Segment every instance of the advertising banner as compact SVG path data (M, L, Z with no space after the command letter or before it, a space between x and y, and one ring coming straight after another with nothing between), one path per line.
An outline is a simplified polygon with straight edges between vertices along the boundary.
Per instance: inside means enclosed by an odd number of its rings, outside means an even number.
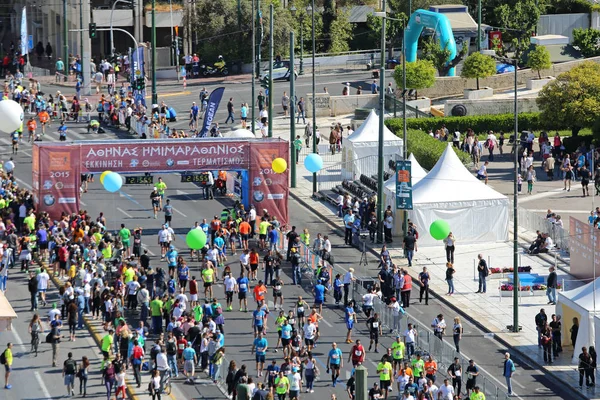
M20 41L21 39L20 47L21 47L20 51L22 55L26 55L29 53L28 49L27 26L27 12L26 7L23 7L22 14L20 32Z
M600 230L595 229L587 223L570 216L569 227L570 236L569 239L571 274L580 279L588 279L594 277L594 271L593 267L594 261L596 270L595 276L600 276Z
M206 137L209 131L221 101L225 88L223 87L219 87L211 92L208 99L203 123L202 128L198 136L201 137Z
M81 143L81 160L82 170L92 173L102 172L106 170L133 172L175 172L185 170L189 171L205 169L218 170L249 169L250 149L248 142L223 140L218 142L205 140L186 141L180 140L171 141L159 140L130 143L121 141L109 142Z
M76 213L79 209L79 195L80 177L81 173L80 169L79 148L70 146L61 146L58 148L39 148L39 166L38 181L34 180L34 188L38 187L37 192L39 199L40 208L44 211L48 212L52 218L58 219L62 212L69 213Z
M396 161L396 209L413 210L412 193L411 166L411 161L407 160L403 161Z
M288 190L288 170L281 174L275 173L272 168L272 163L274 159L279 157L289 160L289 144L283 140L274 142L252 143L250 177L249 181L250 185L250 204L254 205L259 216L263 214L262 210L266 209L271 215L275 215L280 222L285 222L289 221L287 212Z

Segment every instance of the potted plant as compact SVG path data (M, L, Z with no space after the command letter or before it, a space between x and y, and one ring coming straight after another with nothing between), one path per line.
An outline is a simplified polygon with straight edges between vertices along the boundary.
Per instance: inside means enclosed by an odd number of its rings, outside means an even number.
M461 74L461 77L471 79L476 79L476 90L465 89L464 94L465 98L471 100L484 98L493 96L493 89L488 87L480 89L479 80L481 78L485 78L496 74L496 64L494 59L490 56L476 52L468 56L464 62Z
M534 90L541 89L554 78L549 76L544 78L541 77L541 70L546 70L552 67L552 64L550 58L550 54L546 47L541 45L537 45L534 50L529 53L526 65L534 71L537 71L538 77L537 79L529 79L526 85L527 89Z

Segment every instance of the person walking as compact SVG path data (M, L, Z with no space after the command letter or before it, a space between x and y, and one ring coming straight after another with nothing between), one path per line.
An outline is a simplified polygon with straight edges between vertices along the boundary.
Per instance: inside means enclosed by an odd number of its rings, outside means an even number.
M590 377L591 379L591 372L593 371L592 364L592 359L588 349L584 346L581 352L578 357L579 361L578 367L579 377L579 386L582 390L584 377L586 382L586 387L591 387Z
M527 170L526 173L526 179L528 184L528 188L527 193L532 195L533 185L536 180L536 173L533 167L533 165L530 165Z
M509 397L514 395L512 388L512 376L516 369L514 363L510 357L510 355L507 351L504 356L503 375L505 378ZM581 374L580 376L580 383L581 381Z
M303 124L306 124L305 113L305 105L304 98L302 97L300 97L300 99L297 104L297 110L298 112L296 122L298 125L300 118L302 118L303 122Z
M79 379L80 386L79 390L79 394L86 398L87 394L87 384L89 372L90 362L87 356L83 356L76 375Z
M454 294L454 287L453 276L456 271L453 267L452 263L448 262L447 261L446 268L446 275L445 280L447 281L448 287L448 291L447 295L451 295Z
M478 283L479 285L477 293L486 293L486 279L489 274L489 270L486 262L482 255L483 254L478 254L478 264L477 268L478 274Z
M229 121L231 118L232 125L235 121L234 116L235 115L234 108L233 98L230 98L227 104L228 117L227 118L225 122L226 125Z
M12 346L12 342L8 342L5 350L0 356L0 361L4 361L1 363L4 364L5 372L5 384L4 388L9 390L13 387L9 382L10 377L12 370L13 361Z
M456 240L452 232L450 232L447 237L443 239L443 242L445 246L447 262L454 264L454 256L455 246Z
M77 371L77 362L72 358L73 356L72 352L69 352L67 360L64 361L62 374L67 391L67 396L74 396L74 389L75 375Z
M460 340L462 339L463 329L460 318L458 316L454 318L453 333L453 338L457 353L460 353Z
M544 362L551 364L552 362L552 333L551 329L547 323L546 323L541 333L541 341L543 349L543 354Z
M421 284L420 288L419 301L421 304L424 296L425 296L425 304L428 305L429 295L429 287L430 275L427 269L427 267L423 267L422 271L419 275L419 280Z
M570 163L565 162L563 169L563 176L564 186L563 190L570 191L571 186L571 182L574 177L573 168L570 164Z
M589 196L589 189L588 187L591 174L589 170L587 168L585 164L579 169L579 175L581 179L582 190L583 192L583 197Z
M558 280L557 279L557 274L554 267L549 267L549 274L547 278L547 285L546 294L548 298L548 304L555 305L556 303L556 292Z

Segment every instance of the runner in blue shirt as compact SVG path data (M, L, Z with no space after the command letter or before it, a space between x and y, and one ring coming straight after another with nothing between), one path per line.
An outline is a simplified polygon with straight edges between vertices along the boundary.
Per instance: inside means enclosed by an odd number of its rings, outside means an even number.
M338 347L337 349L337 345L334 341L332 344L332 348L329 352L327 360L327 374L331 369L332 386L335 387L339 376L340 370L343 366L343 357L342 352Z
M190 111L190 121L189 125L192 130L197 129L198 127L198 119L199 109L195 102L193 102Z
M313 289L314 297L314 302L315 306L314 307L319 309L319 314L322 314L322 308L325 296L325 291L326 293L327 289L322 283L321 279L319 279L317 284L315 285Z
M172 244L166 254L166 258L168 266L169 274L170 275L174 275L176 267L177 267L177 261L178 253L173 245Z
M286 320L284 324L281 328L281 340L283 349L284 357L290 356L291 352L292 327L289 323L287 319Z
M252 352L256 351L256 368L258 372L258 376L261 377L263 371L265 360L266 354L268 347L268 343L266 338L264 338L262 332L258 332L258 337L254 340L252 348Z
M279 235L278 231L271 226L269 226L267 235L269 243L269 250L273 251L275 253L277 249L277 245L279 237Z
M187 346L183 351L182 354L184 361L184 373L186 377L186 382L192 382L195 374L194 367L197 363L198 359L195 351L192 347L192 343L188 341Z
M249 282L248 278L244 276L244 272L242 271L239 278L237 279L238 289L238 296L240 307L240 311L248 312L247 303L247 295L249 286ZM245 305L242 309L242 302Z
M354 324L356 320L356 314L354 310L354 304L355 306L354 300L350 300L346 308L345 313L345 320L347 328L347 334L346 343L352 343L351 335Z
M278 375L280 368L277 364L277 360L273 360L271 365L268 366L267 369L268 378L267 383L269 389L273 388L275 384L275 380Z
M182 264L182 265L179 269L178 274L179 280L179 284L181 288L186 289L187 284L189 277L189 268L186 264Z
M253 320L252 324L255 336L255 337L263 333L264 329L264 322L266 315L264 311L262 310L260 304L254 312L253 310Z

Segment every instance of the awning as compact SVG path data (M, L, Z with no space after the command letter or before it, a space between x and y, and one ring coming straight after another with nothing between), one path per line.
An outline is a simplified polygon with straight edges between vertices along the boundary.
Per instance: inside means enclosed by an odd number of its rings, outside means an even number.
M2 291L0 291L0 332L10 331L11 329L12 320L17 318L17 315L10 304L8 300Z

